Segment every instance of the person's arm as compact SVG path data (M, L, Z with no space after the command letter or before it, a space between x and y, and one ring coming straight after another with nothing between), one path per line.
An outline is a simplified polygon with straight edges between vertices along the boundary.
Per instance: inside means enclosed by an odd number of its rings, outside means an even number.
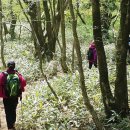
M26 81L24 77L20 74L18 74L20 80L20 84L22 92L24 92L25 91Z
M0 97L5 97L4 87L5 77L3 72L1 73L0 74Z
M25 91L26 81L24 77L19 73L18 74L20 82L21 92L22 90L20 97L19 95L20 98L20 102L22 99L22 92L24 92Z

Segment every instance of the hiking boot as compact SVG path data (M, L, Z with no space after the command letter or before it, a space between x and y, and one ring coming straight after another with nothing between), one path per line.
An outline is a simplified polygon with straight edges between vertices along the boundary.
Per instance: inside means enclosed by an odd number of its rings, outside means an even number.
M15 126L15 122L13 125L13 130L16 130Z
M16 130L14 125L13 128L7 130Z
M13 130L16 130L15 126L14 128L13 126Z

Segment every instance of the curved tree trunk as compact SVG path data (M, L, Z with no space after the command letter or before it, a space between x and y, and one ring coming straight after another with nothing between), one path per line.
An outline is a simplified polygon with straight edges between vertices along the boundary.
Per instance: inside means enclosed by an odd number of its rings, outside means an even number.
M82 92L83 100L84 98L84 103L87 109L88 109L92 116L94 122L96 126L97 130L103 130L103 127L100 121L99 120L97 115L95 111L94 110L93 106L91 105L88 97L86 88L84 78L84 76L82 64L82 59L81 55L80 46L77 33L76 28L76 21L73 9L72 0L69 0L69 3L70 11L72 19L72 23L73 35L75 43L75 47L77 55L78 60L78 64L80 79L80 87Z

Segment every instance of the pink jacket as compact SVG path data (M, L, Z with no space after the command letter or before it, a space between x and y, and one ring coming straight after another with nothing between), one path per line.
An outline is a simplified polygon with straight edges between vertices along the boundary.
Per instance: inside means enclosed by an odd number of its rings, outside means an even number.
M89 47L90 48L93 50L93 58L90 60L88 61L92 63L97 62L97 53L96 48L94 42L92 42Z
M0 74L0 97L3 98L7 98L5 95L4 87L6 78L6 76L3 72L1 73ZM20 84L22 92L24 92L25 91L26 81L23 76L19 73L18 74L20 82ZM15 73L15 70L11 70L7 69L7 72L8 74Z

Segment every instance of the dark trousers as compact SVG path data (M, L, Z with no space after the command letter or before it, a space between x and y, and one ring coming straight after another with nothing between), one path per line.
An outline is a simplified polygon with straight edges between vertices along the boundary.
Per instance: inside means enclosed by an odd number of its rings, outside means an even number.
M90 68L91 70L93 63L96 68L97 68L97 62L91 63L93 62L89 62L89 70Z
M17 97L15 98L4 98L3 101L5 112L6 116L6 120L8 129L12 129L14 126L16 119L16 110L18 102L18 98Z

